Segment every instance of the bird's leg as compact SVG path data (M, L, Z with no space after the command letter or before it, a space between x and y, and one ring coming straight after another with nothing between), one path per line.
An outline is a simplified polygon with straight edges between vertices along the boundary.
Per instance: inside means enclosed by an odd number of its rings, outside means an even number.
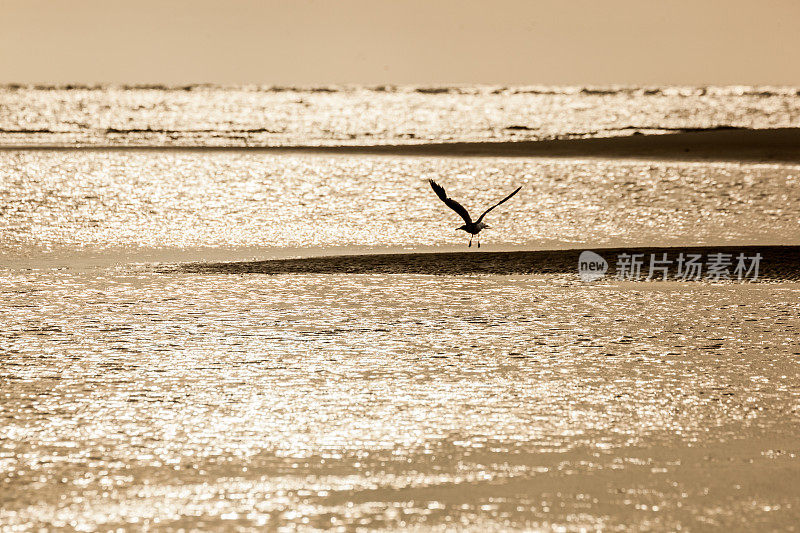
M468 247L471 247L472 243L473 236L471 234L469 242Z
M477 247L480 248L480 241L478 236L477 239Z

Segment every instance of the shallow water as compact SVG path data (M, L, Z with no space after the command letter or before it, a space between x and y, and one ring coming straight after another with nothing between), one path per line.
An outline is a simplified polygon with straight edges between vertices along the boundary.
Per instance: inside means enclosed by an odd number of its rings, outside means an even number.
M467 250L456 216L436 201L424 178L436 178L474 211L523 183L522 193L490 214L483 250L629 245L797 244L799 167L790 165L521 159L285 156L243 153L3 151L0 158L0 529L5 531L49 529L90 530L129 527L250 530L315 528L624 530L705 529L714 526L789 529L799 522L800 284L580 283L574 277L373 275L226 275L190 273L156 267L151 262L264 258L370 250Z
M371 249L464 247L467 235L454 229L464 222L436 199L425 179L434 178L476 215L520 184L523 191L486 217L492 228L480 234L487 249L665 245L800 244L800 166L771 164L601 161L483 158L441 158L265 155L242 153L0 151L0 247L7 256L29 266L46 257L127 253L133 262L139 256L180 259L184 252L225 248L239 251L230 259L285 255L286 250L323 249Z
M525 277L156 275L144 268L118 270L5 272L2 277L2 426L0 430L0 520L10 531L14 526L92 529L138 524L167 528L347 527L427 528L466 525L476 529L541 528L668 529L751 524L783 529L799 521L798 449L800 289L798 285L605 284L591 285Z

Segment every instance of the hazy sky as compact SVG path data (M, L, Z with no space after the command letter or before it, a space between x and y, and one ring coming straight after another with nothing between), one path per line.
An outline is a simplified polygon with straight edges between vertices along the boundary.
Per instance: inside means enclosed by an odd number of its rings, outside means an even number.
M800 0L696 0L420 1L338 0L334 1L156 0L119 1L113 0L0 0L0 83L118 83L329 84L338 83L442 84L459 83L516 84L715 84L800 85Z

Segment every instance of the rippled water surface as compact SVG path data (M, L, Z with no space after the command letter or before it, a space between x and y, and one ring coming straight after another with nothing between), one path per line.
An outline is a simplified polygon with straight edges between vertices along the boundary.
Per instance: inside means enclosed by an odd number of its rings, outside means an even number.
M145 529L180 530L355 529L584 530L706 530L713 527L789 530L800 523L800 285L793 283L580 283L573 276L282 275L191 273L173 267L179 262L282 257L357 251L470 250L456 228L462 222L435 198L425 179L434 178L476 213L520 184L522 192L488 216L482 250L640 246L800 244L800 166L757 164L480 158L283 155L246 152L4 150L0 152L0 531ZM0 105L2 128L34 128L47 109L71 110L80 118L64 134L108 143L108 128L183 128L182 113L200 130L203 100L192 91L167 115L158 89L103 96L111 114L79 91L42 91L23 114L19 105ZM729 123L737 112L749 123L795 120L794 92L743 92L737 96L642 91L629 97L708 105L737 98L754 100L718 110ZM415 135L441 136L430 113L442 113L458 125L453 136L469 139L495 127L463 103L467 97L494 106L492 94L414 92L402 105L420 105ZM339 93L272 91L270 98L309 98L313 105L342 106ZM559 96L518 93L505 99L518 120L521 109ZM594 105L617 94L581 94L558 105ZM125 143L170 134L128 131ZM268 108L257 90L237 96ZM678 125L718 116L705 109ZM131 117L129 126L102 122L110 117ZM620 111L608 124L639 120ZM332 113L333 132L351 131ZM370 114L353 129L362 136ZM384 140L410 128L400 123ZM21 91L0 92L5 102Z
M25 261L46 254L126 251L240 248L247 254L276 254L285 249L368 247L374 248L464 246L466 234L454 231L463 221L435 198L425 178L435 178L476 215L520 184L522 192L487 217L492 228L481 233L484 246L555 247L641 245L800 244L800 167L793 165L474 158L435 158L348 156L295 156L242 153L0 151L0 235L4 252Z
M502 141L574 136L611 136L639 131L662 132L676 129L725 127L766 128L800 126L800 97L797 88L755 87L612 87L596 88L560 87L326 87L322 88L197 86L182 88L61 88L0 86L0 145L86 144L91 145L201 145L205 146L383 144L454 141Z
M589 286L527 278L447 278L428 276L231 276L162 274L133 270L6 272L1 281L3 424L0 430L0 523L18 525L91 529L133 524L177 528L310 526L523 528L694 529L747 522L771 528L798 523L798 449L800 288L795 285L715 285L638 284Z

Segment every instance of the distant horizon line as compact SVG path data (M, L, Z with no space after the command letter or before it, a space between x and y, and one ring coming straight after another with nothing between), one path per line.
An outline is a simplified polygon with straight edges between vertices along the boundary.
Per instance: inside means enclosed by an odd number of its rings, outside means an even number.
M567 84L491 84L487 83L417 84L334 83L328 84L256 84L250 83L234 84L205 82L191 83L117 83L113 82L75 83L0 82L0 90L144 90L187 91L209 89L213 90L228 89L256 92L343 92L363 90L378 92L416 92L424 94L497 94L508 92L515 94L597 94L637 93L648 94L671 93L690 96L708 94L737 96L746 95L771 95L800 96L800 85L701 84L697 85L675 84L587 84L583 85Z

